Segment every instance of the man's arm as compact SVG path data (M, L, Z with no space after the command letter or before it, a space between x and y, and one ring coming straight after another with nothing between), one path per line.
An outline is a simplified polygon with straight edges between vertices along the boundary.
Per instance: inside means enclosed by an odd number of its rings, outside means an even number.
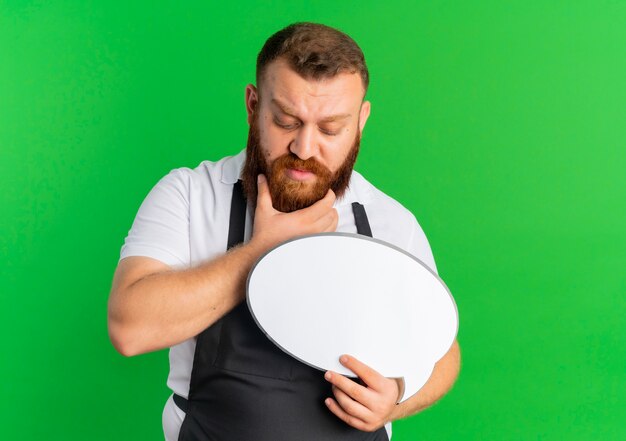
M242 301L245 295L245 279L252 265L263 252L262 248L251 242L247 245L234 248L219 258L188 270L175 271L158 260L145 257L128 257L121 260L115 272L108 308L108 320L109 334L114 347L123 355L130 356L169 347L198 334L212 324Z
M445 395L452 387L458 376L460 369L460 348L456 338L449 351L436 363L432 373L425 385L415 394L408 399L396 406L389 419L391 421L401 419L419 412L432 405Z
M331 190L324 198L307 208L290 213L282 213L273 209L270 195L265 178L260 178L255 214L253 236L249 243L232 249L221 257L192 269L175 271L158 260L142 257L128 257L121 260L116 270L108 306L108 324L111 341L117 350L124 355L131 356L172 346L197 335L216 321L245 298L245 281L254 262L265 252L280 243L294 237L309 234L335 231L338 219L337 211L332 207L335 197Z

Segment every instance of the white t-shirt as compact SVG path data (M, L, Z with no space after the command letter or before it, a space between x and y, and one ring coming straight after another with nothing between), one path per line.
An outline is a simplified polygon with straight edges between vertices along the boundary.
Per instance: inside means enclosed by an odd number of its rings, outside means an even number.
M231 200L233 185L240 178L245 158L245 149L236 155L224 158L216 162L204 161L194 169L184 168L174 169L157 183L144 200L122 247L120 259L131 256L144 256L156 259L176 269L189 268L226 253ZM373 237L390 243L410 253L437 272L431 249L424 233L413 215L399 203L374 187L357 172L353 170L348 190L333 203L339 214L337 232L357 233L351 202L359 202L364 205L372 232ZM188 395L195 348L195 337L169 348L170 371L167 382L168 387L175 393L187 399ZM250 239L252 231L251 212L246 212L245 241ZM176 414L166 407L164 414L164 426L166 414ZM168 405L173 406L170 398Z

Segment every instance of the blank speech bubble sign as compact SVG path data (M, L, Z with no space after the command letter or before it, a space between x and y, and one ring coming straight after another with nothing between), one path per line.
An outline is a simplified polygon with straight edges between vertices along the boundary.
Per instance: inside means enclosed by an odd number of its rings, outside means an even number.
M412 255L389 243L361 235L346 233L325 233L300 237L277 246L259 259L249 274L247 286L247 302L255 321L268 338L289 355L321 371L331 370L354 377L353 373L338 362L342 353L354 356L386 377L404 378L405 385L404 400L414 394L426 383L436 363L450 349L458 330L458 313L453 297L445 284L428 266Z

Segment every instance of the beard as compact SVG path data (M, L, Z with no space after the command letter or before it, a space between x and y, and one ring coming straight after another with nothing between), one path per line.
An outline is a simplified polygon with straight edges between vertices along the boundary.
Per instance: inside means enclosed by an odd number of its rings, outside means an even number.
M291 212L310 206L324 197L331 188L337 198L341 197L348 187L352 171L359 152L361 136L358 130L349 153L337 171L333 173L326 167L313 158L303 160L293 153L289 152L277 158L269 164L264 153L265 149L260 145L259 127L257 114L253 118L249 131L246 152L246 159L243 171L243 187L248 201L256 202L257 196L257 177L260 173L265 175L269 186L273 207L277 210L283 212ZM315 175L312 182L298 181L290 179L286 174L286 169L295 169L309 171Z

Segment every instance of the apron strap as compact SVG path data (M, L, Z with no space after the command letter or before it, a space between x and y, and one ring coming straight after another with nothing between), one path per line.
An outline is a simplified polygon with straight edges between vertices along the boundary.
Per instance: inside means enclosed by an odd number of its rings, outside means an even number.
M353 202L352 207L358 234L364 235L372 238L372 233L368 219L365 209L363 205L357 202Z
M188 411L188 400L181 396L174 393L173 396L173 400L177 407L187 414Z
M247 205L243 190L242 180L239 180L234 184L231 203L227 249L228 250L244 241L246 212Z

